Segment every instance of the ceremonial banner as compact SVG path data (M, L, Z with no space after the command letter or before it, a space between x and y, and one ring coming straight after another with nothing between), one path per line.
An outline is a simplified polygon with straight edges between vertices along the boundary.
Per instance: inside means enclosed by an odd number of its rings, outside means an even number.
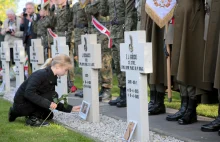
M88 4L90 0L79 0L80 6L82 8L83 8Z
M147 13L157 25L161 28L165 26L173 16L173 14L176 4L176 0L146 0L145 9L145 10Z
M42 4L44 8L48 3L49 5L50 0L42 0L43 4Z

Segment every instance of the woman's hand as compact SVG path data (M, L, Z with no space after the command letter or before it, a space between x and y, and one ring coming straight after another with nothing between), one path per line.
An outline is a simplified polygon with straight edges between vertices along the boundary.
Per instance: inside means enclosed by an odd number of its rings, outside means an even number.
M50 108L54 110L55 109L57 108L57 104L53 102L52 102L50 106Z
M72 108L72 112L79 112L81 107L82 106L75 106Z

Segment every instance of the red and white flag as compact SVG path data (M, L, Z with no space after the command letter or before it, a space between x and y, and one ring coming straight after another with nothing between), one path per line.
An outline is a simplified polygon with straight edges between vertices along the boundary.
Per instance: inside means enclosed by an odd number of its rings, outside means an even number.
M108 38L109 39L108 48L111 48L112 46L112 39L110 38L110 34L111 34L109 30L103 25L94 17L92 15L92 22L96 29L100 31L101 33L106 35Z
M49 27L48 29L47 29L49 34L54 38L58 37L58 35L53 32Z

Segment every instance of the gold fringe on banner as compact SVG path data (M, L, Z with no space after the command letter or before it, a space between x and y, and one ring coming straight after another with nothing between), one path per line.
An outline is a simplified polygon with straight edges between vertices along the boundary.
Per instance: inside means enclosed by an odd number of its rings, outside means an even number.
M145 4L145 10L146 12L152 19L160 28L162 28L172 19L174 11L176 6L174 6L172 10L162 19L161 19L155 11L147 4Z
M80 6L82 9L88 4L90 0L85 0L82 4L81 0L79 0Z
M47 6L50 2L50 0L45 1L47 2L44 1L43 7Z

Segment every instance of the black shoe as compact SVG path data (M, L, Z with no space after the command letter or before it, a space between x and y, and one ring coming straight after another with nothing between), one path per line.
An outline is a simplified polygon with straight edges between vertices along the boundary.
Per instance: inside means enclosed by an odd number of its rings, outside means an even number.
M177 121L184 116L185 113L187 109L188 105L188 99L190 98L186 97L181 97L181 109L180 107L179 111L172 115L168 115L166 118L167 121Z
M123 97L124 93L125 91L126 93L126 89L124 88L120 88L120 94L118 98L117 96L117 99L109 101L109 103L108 104L112 106L117 106L117 102L118 103L122 100L124 96Z
M121 101L117 103L117 107L120 107L118 108L123 107L127 107L127 103L126 100L121 100Z
M13 107L11 107L9 108L8 117L8 121L11 122L15 121L15 119L19 116L14 112Z
M126 97L127 99L126 94L126 88L121 88L121 100L117 103L117 107L126 107L127 105Z
M119 101L120 103L121 97L120 96L118 97L114 100L111 100L107 103L112 106L116 106Z
M111 89L109 88L102 87L99 93L99 101L106 100L110 100L111 98Z
M149 115L155 115L162 114L166 112L166 107L165 109L164 101L165 93L163 93L157 92L156 98L157 96L156 100L157 100L156 104L154 104L152 108L148 111L149 113Z
M49 123L48 122L44 122L40 119L34 116L29 116L26 120L26 125L28 125L36 127L45 126L49 126Z
M178 122L180 125L184 125L191 124L195 122L197 122L197 117L196 110L197 104L196 100L189 99L189 101L188 108L186 112L182 118L178 120Z
M83 90L78 90L75 92L75 96L77 96L81 98L83 98Z
M150 91L150 102L148 104L148 111L152 109L153 106L156 102L156 91Z
M206 132L214 132L220 130L220 116L218 116L215 120L207 124L203 125L202 124L201 131Z

